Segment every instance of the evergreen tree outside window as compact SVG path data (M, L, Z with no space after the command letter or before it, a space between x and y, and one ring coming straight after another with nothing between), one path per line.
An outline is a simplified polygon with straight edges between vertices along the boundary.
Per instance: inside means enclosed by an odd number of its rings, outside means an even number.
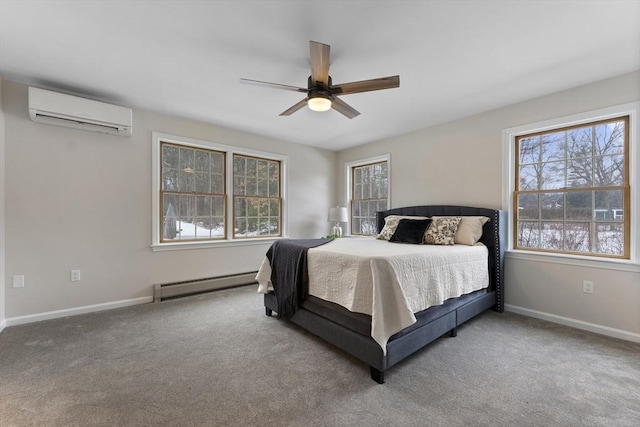
M279 161L235 154L233 158L234 169L233 174L234 184L233 189L234 211L234 238L262 236L281 236L281 212L280 181L281 169Z
M288 160L287 156L189 138L154 132L152 136L152 222L153 230L151 247L155 251L176 250L200 247L217 247L227 245L249 245L284 236L286 232L286 173Z
M225 153L162 142L161 147L162 182L160 198L162 217L161 242L220 239L225 239Z

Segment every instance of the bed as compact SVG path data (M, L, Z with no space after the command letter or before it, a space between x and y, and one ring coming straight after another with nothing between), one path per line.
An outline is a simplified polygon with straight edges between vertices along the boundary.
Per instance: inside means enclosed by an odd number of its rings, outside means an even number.
M479 207L428 205L397 208L377 213L377 230L386 233L385 221L397 217L426 218L449 217L490 218L481 228L481 234L476 245L400 245L358 237L340 239L303 251L304 274L299 275L306 286L295 310L287 319L355 357L369 366L372 379L383 384L385 371L446 333L455 338L459 325L490 308L500 313L504 310L504 242L506 238L506 212ZM429 282L434 275L423 265L419 270L430 277L404 272L411 264L422 263L416 255L441 250L457 257L455 262L444 262L450 270L435 274L440 276L445 285L452 283L450 293L427 297L419 281ZM258 273L259 291L264 293L265 313L269 316L278 311L278 300L264 279L272 273L266 260ZM340 258L339 268L348 281L336 285L340 292L331 289L331 272L337 264L326 265L331 256ZM399 248L399 254L390 260L379 256L383 247ZM363 265L370 266L372 273L362 270ZM466 264L473 265L474 270L466 271ZM367 288L365 281L368 275L372 277ZM359 263L359 268L352 267L352 263Z

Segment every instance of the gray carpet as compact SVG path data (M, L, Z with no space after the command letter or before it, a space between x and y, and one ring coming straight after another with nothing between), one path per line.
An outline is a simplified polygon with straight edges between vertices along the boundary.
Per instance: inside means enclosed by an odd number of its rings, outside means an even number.
M6 328L0 335L0 426L28 426L427 426L637 426L640 419L640 345L511 314L485 313L460 328L457 338L443 337L387 372L384 386L370 380L368 367L293 325L264 316L261 297L252 285L188 298Z

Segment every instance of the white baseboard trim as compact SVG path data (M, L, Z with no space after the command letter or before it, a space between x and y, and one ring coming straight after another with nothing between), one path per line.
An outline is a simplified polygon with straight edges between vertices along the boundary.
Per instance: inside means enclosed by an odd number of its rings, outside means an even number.
M6 321L7 320L3 319L0 322L0 331L1 333L3 329L7 326Z
M633 342L640 343L640 334L628 331L622 330L565 317L508 304L505 304L505 310L511 312L522 315L552 322L579 329Z
M29 323L71 316L112 309L153 302L153 296L149 296L147 297L143 297L98 304L67 309L51 311L47 312L9 318L5 319L6 326L12 326Z

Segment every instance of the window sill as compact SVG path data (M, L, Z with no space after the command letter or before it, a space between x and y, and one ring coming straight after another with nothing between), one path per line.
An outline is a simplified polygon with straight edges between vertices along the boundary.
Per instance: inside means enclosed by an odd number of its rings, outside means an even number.
M619 271L636 272L640 272L640 264L627 260L597 258L563 254L535 253L519 250L510 250L505 253L506 259L513 259L547 263L551 263L585 267Z
M157 252L179 250L203 249L229 247L242 246L265 245L270 245L275 241L284 237L273 238L253 238L230 240L225 240L201 242L181 242L171 243L153 244L150 246L153 252Z

